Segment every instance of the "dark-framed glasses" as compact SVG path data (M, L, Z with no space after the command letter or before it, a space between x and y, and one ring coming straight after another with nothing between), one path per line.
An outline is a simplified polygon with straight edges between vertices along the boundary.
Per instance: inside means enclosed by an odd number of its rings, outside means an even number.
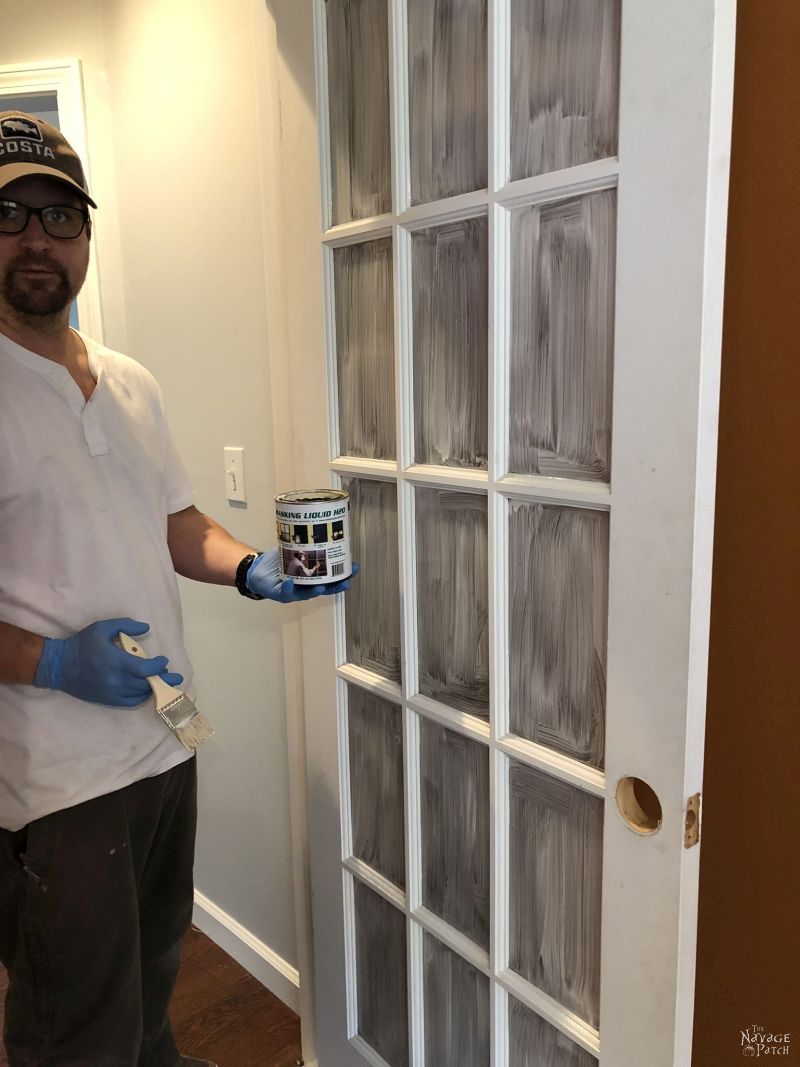
M66 205L53 205L40 208L31 207L16 201L0 199L0 234L18 234L25 230L32 215L38 216L43 228L48 235L54 238L67 240L77 238L82 232L88 221L88 210Z

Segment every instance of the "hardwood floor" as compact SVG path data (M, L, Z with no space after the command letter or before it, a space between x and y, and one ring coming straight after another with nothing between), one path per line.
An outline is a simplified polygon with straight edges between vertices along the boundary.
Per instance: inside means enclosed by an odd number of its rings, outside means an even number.
M299 1018L236 962L199 931L192 928L184 943L180 973L171 1006L172 1021L179 1047L183 1053L212 1060L222 1067L296 1067L301 1062ZM5 973L0 967L0 998L4 999L7 982ZM0 1067L7 1067L8 1062L4 1051L0 1045Z

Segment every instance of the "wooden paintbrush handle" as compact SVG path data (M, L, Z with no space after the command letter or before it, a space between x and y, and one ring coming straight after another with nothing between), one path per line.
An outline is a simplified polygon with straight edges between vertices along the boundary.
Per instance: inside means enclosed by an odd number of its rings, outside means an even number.
M180 689L170 686L156 675L147 678L156 700L156 707L164 707L171 702L181 697L184 693ZM143 658L148 658L139 641L120 631L118 639L121 647L127 653Z

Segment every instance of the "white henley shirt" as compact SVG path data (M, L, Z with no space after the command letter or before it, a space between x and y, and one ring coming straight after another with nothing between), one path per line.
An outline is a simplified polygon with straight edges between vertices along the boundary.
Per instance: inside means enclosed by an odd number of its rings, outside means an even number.
M168 655L169 669L182 673L191 696L192 669L184 645L177 583L166 540L167 516L193 504L193 490L170 437L159 387L149 372L137 362L83 337L96 387L88 403L66 369L0 336L0 620L49 637L65 637L98 620L123 616L149 623L150 631L139 640L148 655ZM155 714L152 697L135 709L120 709L83 702L62 692L0 683L0 826L14 831L37 818L166 771L190 756Z

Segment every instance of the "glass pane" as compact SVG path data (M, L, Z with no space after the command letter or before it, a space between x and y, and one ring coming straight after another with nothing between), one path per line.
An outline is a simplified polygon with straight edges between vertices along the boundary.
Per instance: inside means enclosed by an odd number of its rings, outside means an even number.
M412 237L413 286L413 367L415 422L415 462L487 469L488 443L488 219L475 218L417 232Z
M371 866L379 873L403 889L405 885L403 751L402 713L400 707L364 691L353 685L348 685L348 725L353 855Z
M391 212L388 10L387 0L326 0L332 194L333 225Z
M351 478L343 480L343 488L350 493L351 509L351 538L352 558L360 564L360 571L345 600L346 626L346 652L348 662L376 673L398 683L401 679L401 645L399 567L397 516L397 491L394 483Z
M509 1067L533 1067L539 1065L550 1067L598 1067L598 1063L594 1056L576 1044L558 1030L524 1006L513 997L509 996Z
M490 1061L489 1042L489 979L448 948L426 933L424 939L425 1067L487 1067Z
M419 691L444 703L485 719L489 718L489 691L487 499L477 494L418 487L416 494Z
M512 732L597 767L603 767L605 723L608 557L608 514L597 511L512 501L509 506L509 646L510 718Z
M355 879L354 891L356 927L357 1019L357 1033L376 1050L391 1067L408 1067L408 1037L406 923L405 916L390 903Z
M512 281L509 468L515 472L608 481L610 456L616 209L616 191L605 190L587 195L512 211Z
M423 718L420 723L421 743L421 815L422 829L423 905L485 948L489 948L489 753L485 746Z
M340 454L392 460L396 454L395 419L393 300L392 242L389 238L334 249L334 266Z
M510 760L510 967L594 1027L599 1027L599 991L603 800L535 769Z
M511 176L514 180L617 155L620 25L620 0L512 0L511 5Z
M408 0L411 174L411 198L413 205L488 187L487 4L485 0Z

